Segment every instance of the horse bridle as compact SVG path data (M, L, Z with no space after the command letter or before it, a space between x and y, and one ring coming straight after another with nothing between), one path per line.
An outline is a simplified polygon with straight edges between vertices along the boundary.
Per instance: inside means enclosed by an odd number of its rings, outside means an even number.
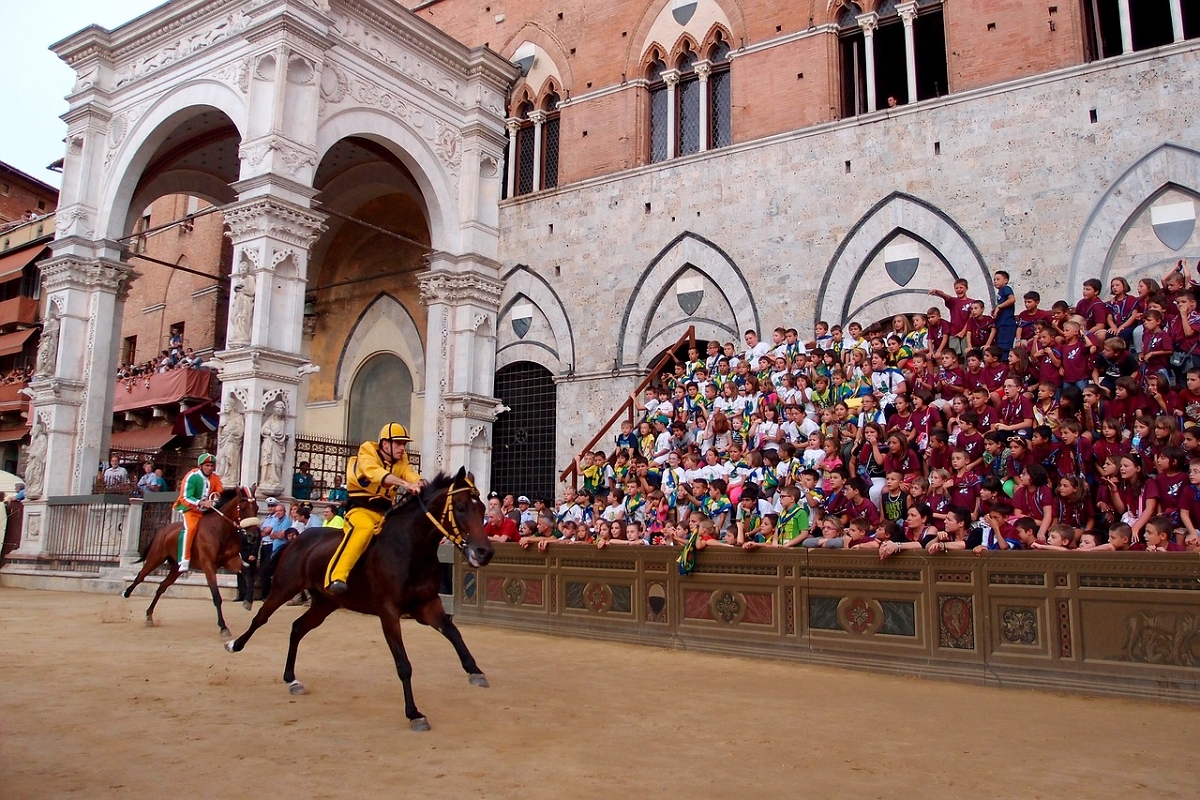
M241 510L242 500L250 499L242 486L238 490L239 499L235 506L235 513L236 519L232 518L214 505L210 506L210 510L214 512L232 524L234 528L240 530L242 518ZM210 502L220 495L214 492L209 495Z
M439 532L448 540L460 549L466 549L466 537L460 529L457 518L452 509L454 495L460 493L468 493L476 500L480 499L480 494L470 476L465 478L466 486L454 486L447 492L440 517L435 518L418 493L417 498L425 515Z

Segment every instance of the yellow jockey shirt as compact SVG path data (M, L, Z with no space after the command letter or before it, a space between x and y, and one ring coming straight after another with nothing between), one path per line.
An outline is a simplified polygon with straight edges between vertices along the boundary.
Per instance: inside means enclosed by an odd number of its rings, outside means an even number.
M346 486L351 507L373 506L371 500L378 499L386 503L380 511L384 511L394 500L399 487L383 484L384 477L389 473L404 481L415 483L420 480L420 475L411 465L406 454L389 468L384 462L377 442L369 441L362 444L357 455L349 459L347 469Z

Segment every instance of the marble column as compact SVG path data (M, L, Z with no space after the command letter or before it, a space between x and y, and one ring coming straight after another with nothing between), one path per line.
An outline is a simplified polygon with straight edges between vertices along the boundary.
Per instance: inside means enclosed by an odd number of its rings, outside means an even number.
M695 68L698 79L699 89L699 152L706 152L711 146L711 122L710 97L708 79L712 69L712 64L708 61L701 61L696 63Z
M1133 52L1132 28L1130 8L1130 0L1118 0L1118 8L1122 46L1122 53L1127 54Z
M666 159L675 158L678 154L678 133L677 85L680 77L679 70L666 70L661 74L666 86L667 95L666 146Z
M878 14L871 12L860 16L856 18L863 32L864 40L867 104L867 114L877 109L875 70L874 33L878 25Z
M917 14L917 4L915 0L897 5L897 9L904 26L905 51L908 103L914 103L918 101L918 93L915 54L914 21Z
M436 252L427 257L430 270L418 276L422 301L428 308L426 392L424 438L421 449L423 469L427 476L439 472L454 472L462 465L474 472L481 486L485 488L490 468L490 441L499 403L493 395L496 357L496 323L503 284L499 277L499 264L478 254L458 255Z

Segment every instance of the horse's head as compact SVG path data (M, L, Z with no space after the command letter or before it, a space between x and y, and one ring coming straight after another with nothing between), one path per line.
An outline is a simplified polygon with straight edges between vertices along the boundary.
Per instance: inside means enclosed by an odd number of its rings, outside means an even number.
M260 535L261 520L258 516L258 506L251 493L243 487L237 487L224 490L219 497L215 498L214 507L217 512L236 528L241 530L243 536L251 539Z
M429 504L430 517L435 519L442 535L460 549L471 567L485 567L494 555L494 548L484 529L484 518L486 509L472 476L461 467L456 476L444 486L430 486L435 490Z

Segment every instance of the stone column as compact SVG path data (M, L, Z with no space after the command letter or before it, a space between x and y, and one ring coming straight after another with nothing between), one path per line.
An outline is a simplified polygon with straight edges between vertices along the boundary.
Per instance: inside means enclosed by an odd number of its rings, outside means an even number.
M674 158L678 153L678 115L676 95L676 89L680 76L679 70L664 70L661 75L666 85L667 97L667 117L666 159Z
M917 3L913 0L897 5L897 10L902 20L904 28L906 67L908 98L908 103L914 103L918 101L918 94L915 55L915 44L913 23L917 13Z
M1122 53L1127 54L1133 52L1132 29L1130 7L1130 0L1118 0L1118 6L1122 45Z
M711 117L710 110L710 98L708 80L713 65L708 61L700 61L695 64L695 68L698 79L699 87L699 152L706 152L710 147Z
M492 393L494 388L496 323L503 284L499 278L499 263L477 254L456 255L436 251L427 257L430 270L418 276L422 301L428 308L426 394L424 436L422 444L422 470L427 476L467 466L485 488L490 470L490 450L491 432L498 404Z
M99 464L106 459L106 450L111 431L111 417L123 305L135 271L117 259L117 243L85 243L70 237L53 243L55 256L40 267L48 316L58 317L58 331L54 337L44 335L38 358L38 373L31 383L34 417L30 424L43 424L46 434L41 497L91 493Z
M534 154L533 161L532 192L539 192L542 187L543 135L544 125L547 115L545 111L537 110L530 113L529 118L533 122L534 140L533 148Z
M1177 43L1184 41L1185 37L1181 4L1181 0L1170 0L1170 9L1172 22L1173 36L1173 41Z
M878 15L873 11L856 18L863 32L864 40L866 83L868 113L872 112L877 109L875 72L875 65L873 37L878 24Z
M215 354L226 398L233 396L244 411L244 434L241 458L241 483L248 486L257 484L259 497L289 493L301 370L309 362L303 353L303 310L310 248L324 229L324 216L295 201L303 195L298 186L283 186L291 196L286 199L270 187L276 180L244 180L233 186L244 198L226 209L225 218L234 247L232 286L226 350Z
M517 143L521 120L514 118L505 119L505 126L508 132L507 151L508 168L506 178L506 197L511 198L515 196L516 178L519 168Z

